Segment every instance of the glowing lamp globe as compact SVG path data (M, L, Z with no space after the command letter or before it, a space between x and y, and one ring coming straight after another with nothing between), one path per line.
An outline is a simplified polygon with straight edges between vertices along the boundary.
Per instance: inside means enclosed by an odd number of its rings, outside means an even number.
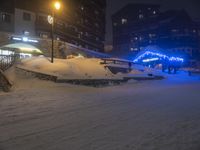
M61 3L57 1L57 2L54 3L54 6L56 10L59 10L61 7Z

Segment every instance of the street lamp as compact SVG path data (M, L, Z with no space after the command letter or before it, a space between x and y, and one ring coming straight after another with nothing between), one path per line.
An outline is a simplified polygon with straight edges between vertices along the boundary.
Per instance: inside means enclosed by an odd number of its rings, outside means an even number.
M51 59L51 63L55 62L54 61L54 32L55 18L55 10L58 10L56 11L60 10L61 6L61 3L58 1L56 1L53 3L52 16L48 16L48 21L50 25L51 23L51 32L52 44Z

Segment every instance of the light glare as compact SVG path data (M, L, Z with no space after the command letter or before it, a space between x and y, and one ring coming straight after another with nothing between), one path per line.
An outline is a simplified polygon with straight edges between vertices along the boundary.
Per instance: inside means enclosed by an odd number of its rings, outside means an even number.
M58 2L55 2L54 6L56 10L59 10L61 7L61 3L57 1Z

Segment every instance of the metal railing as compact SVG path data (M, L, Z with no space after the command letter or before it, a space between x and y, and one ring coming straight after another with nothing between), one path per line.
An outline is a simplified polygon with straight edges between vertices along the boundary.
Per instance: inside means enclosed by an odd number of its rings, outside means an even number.
M0 70L4 71L10 68L14 63L16 59L16 56L14 55L1 55L0 53Z

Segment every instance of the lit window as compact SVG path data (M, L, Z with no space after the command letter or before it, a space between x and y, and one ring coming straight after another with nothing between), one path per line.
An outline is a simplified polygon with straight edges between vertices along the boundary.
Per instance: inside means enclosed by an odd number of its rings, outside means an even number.
M31 33L25 30L23 32L24 36L25 35L27 36Z
M171 32L175 33L179 31L177 29L173 29L172 28Z
M81 10L84 10L84 8L85 7L81 6Z
M137 41L138 39L138 37L134 37L134 40Z
M139 14L138 18L139 16L139 19L143 19L144 17L144 15L143 14Z
M123 18L122 17L122 21L121 19L122 24L126 24L127 23L127 19Z
M155 9L153 12L154 16L156 13Z
M154 34L150 33L149 36L151 38L157 37L156 36L156 34Z
M131 51L138 51L140 49L131 47L130 50Z

